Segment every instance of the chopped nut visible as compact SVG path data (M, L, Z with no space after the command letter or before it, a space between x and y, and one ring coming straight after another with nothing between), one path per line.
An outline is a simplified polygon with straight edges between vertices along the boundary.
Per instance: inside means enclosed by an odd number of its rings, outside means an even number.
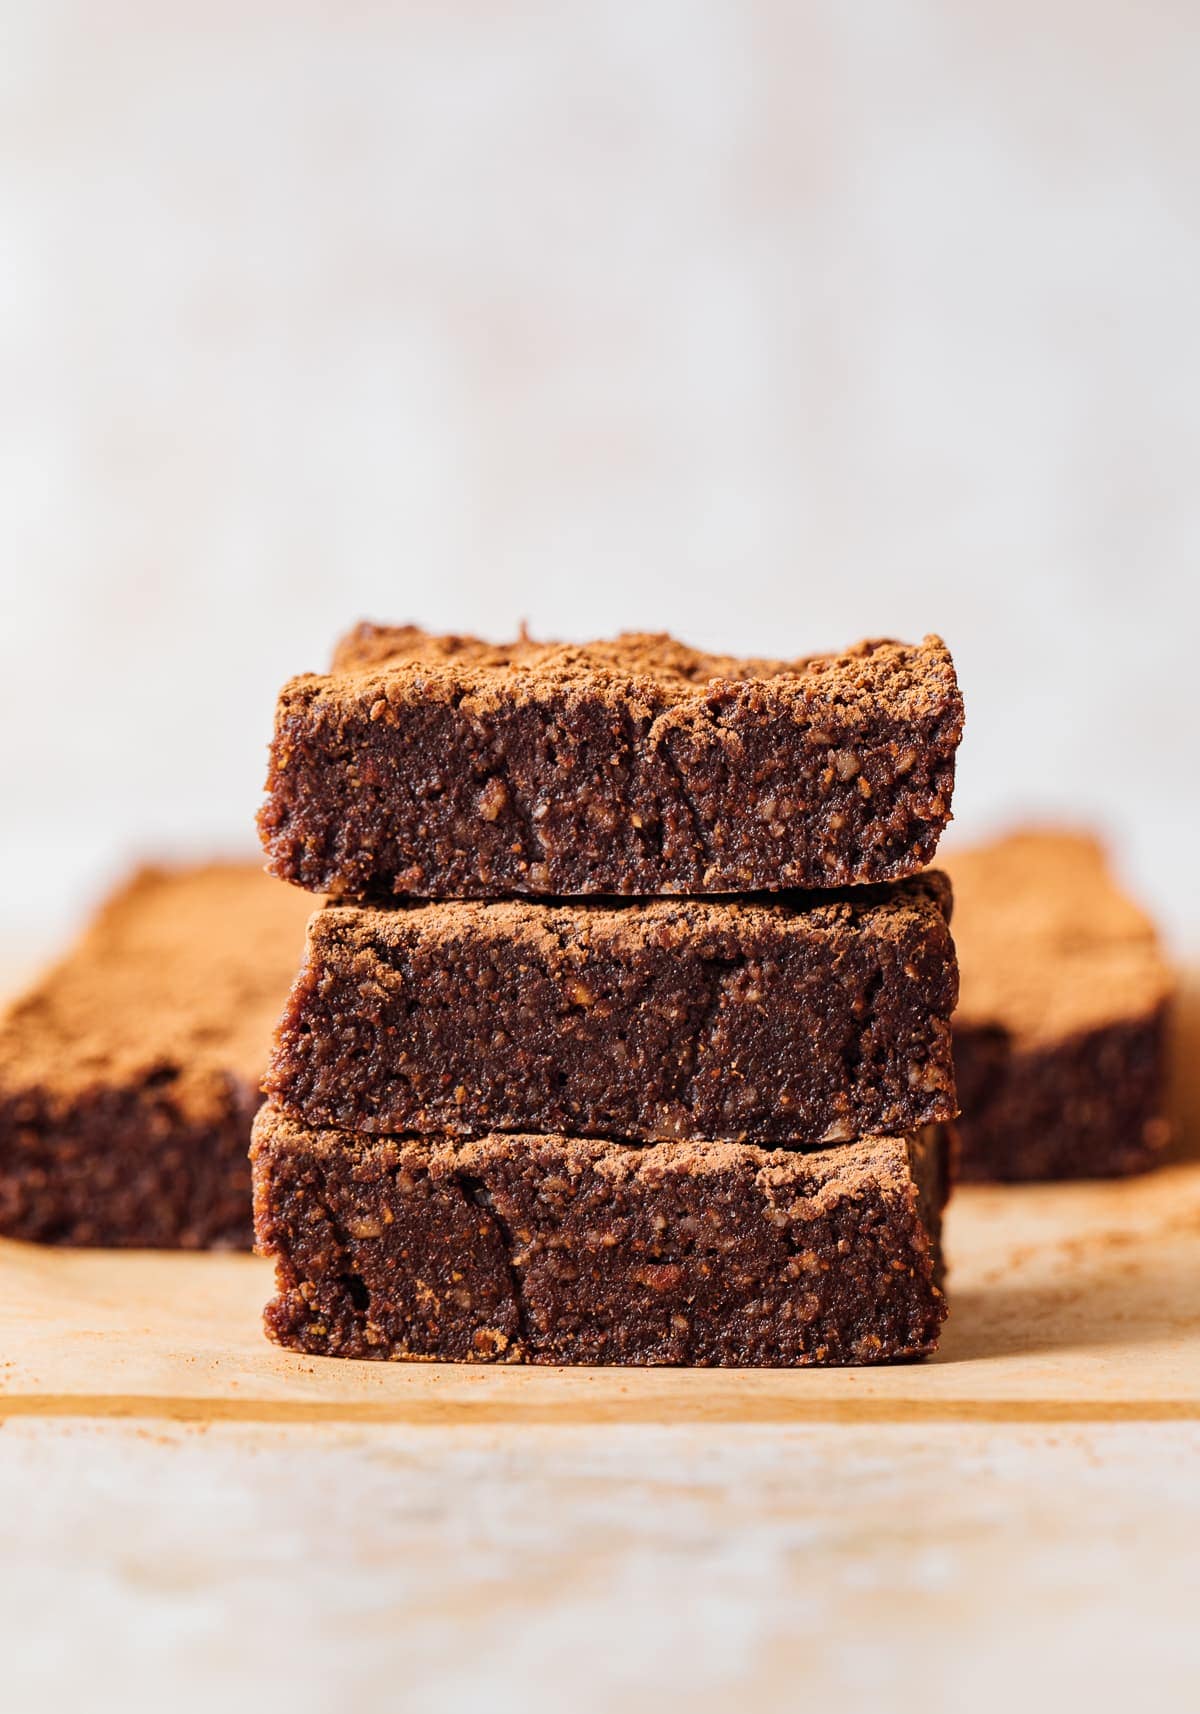
M820 1141L848 1141L853 1139L855 1133L852 1123L844 1119L838 1119L825 1129L821 1137Z
M683 1280L683 1269L679 1264L667 1263L648 1263L638 1268L631 1270L630 1277L637 1283L645 1286L659 1294L678 1290Z
M832 759L838 778L844 783L855 777L860 772L860 764L858 756L852 751L845 749L837 749L832 752Z
M944 1074L929 1061L923 1064L911 1064L907 1072L907 1080L910 1087L929 1093L937 1092L946 1087L946 1079Z
M581 1007L587 1008L593 1005L595 1001L595 995L582 980L572 979L566 985L566 992L573 1003Z
M476 1330L472 1338L472 1344L477 1351L486 1355L497 1355L507 1351L510 1342L508 1335L498 1328L483 1327Z
M498 776L493 776L485 784L480 794L478 805L480 815L489 822L495 822L507 807L509 800L508 790L503 780Z
M382 1229L381 1224L373 1218L366 1218L347 1223L347 1229L351 1236L357 1239L370 1239L380 1237Z

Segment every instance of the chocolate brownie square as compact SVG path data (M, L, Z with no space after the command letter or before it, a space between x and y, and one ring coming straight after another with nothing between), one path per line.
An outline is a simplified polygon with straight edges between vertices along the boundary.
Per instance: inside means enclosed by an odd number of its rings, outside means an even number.
M956 1114L950 1020L958 992L947 881L933 871L901 882L831 894L780 894L750 899L662 899L631 902L466 901L400 906L327 905L310 922L305 961L284 1010L265 1087L279 1108L310 1124L368 1133L528 1131L634 1139L825 1143L868 1134L904 1134Z
M178 870L144 869L110 899L72 952L0 1017L0 1235L74 1245L173 1247L248 1247L251 1241L249 1138L273 1027L300 955L312 899L271 880L253 866L232 864Z
M264 1314L269 1336L296 1351L340 1357L597 1365L791 1366L882 1363L919 1357L934 1349L946 1309L941 1287L940 1223L947 1187L945 1130L936 1125L909 1139L870 1138L817 1152L739 1144L629 1143L548 1135L489 1135L474 1140L370 1136L298 1125L267 1104L256 1119L252 1151L258 1248L276 1259L277 1294Z
M955 892L955 936L961 972L960 1004L954 1019L954 1046L960 1106L961 1170L963 1178L1015 1180L1111 1176L1139 1171L1156 1164L1169 1137L1166 1108L1167 1023L1174 982L1150 919L1121 891L1108 868L1102 847L1090 837L1055 831L1030 831L946 856Z
M699 894L837 886L895 880L928 864L949 817L963 708L949 651L936 636L914 646L890 641L864 642L842 654L786 661L704 655L664 636L634 635L578 646L520 640L506 645L364 624L338 647L331 673L293 678L279 696L260 831L272 874L313 890L378 902L397 898Z

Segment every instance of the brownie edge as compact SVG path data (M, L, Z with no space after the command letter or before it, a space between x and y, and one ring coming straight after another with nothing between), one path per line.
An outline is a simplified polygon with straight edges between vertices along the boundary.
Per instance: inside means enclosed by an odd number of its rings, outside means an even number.
M914 646L887 640L862 643L840 655L788 661L743 660L702 654L667 637L635 635L578 646L520 640L505 647L400 628L364 626L339 646L331 674L294 677L280 692L259 829L271 873L312 890L358 899L696 894L842 886L892 880L928 864L950 815L963 706L950 653L936 636Z
M794 1366L880 1363L921 1357L935 1348L946 1308L941 1288L940 1219L947 1189L947 1132L935 1125L910 1138L872 1138L815 1153L738 1144L629 1144L551 1136L492 1135L469 1141L406 1137L370 1138L298 1125L267 1104L255 1122L251 1154L258 1249L276 1261L277 1294L265 1311L266 1332L279 1344L311 1354L361 1358L597 1365Z

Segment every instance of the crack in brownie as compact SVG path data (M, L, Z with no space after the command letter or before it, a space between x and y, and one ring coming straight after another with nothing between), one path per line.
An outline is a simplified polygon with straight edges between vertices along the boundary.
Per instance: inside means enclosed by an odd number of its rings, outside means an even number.
M109 900L73 951L0 1017L0 1235L78 1245L166 1247L248 1247L251 1241L248 1143L273 1024L294 973L312 900L272 881L250 865L217 865L186 871L143 870Z
M948 882L930 872L898 883L824 895L783 894L764 900L663 899L621 903L456 902L384 907L330 904L311 918L305 961L285 1007L265 1088L279 1108L311 1124L369 1133L526 1131L647 1140L698 1139L822 1143L869 1134L905 1134L956 1112L950 1020L957 994Z
M1013 1180L1115 1176L1155 1165L1169 1137L1166 1109L1166 1033L1174 982L1149 918L1115 885L1100 845L1091 838L1059 832L1026 832L947 856L955 894L955 935L961 974L961 998L954 1020L962 1178Z
M879 1363L921 1357L934 1349L946 1309L940 1286L940 1218L947 1191L946 1132L936 1125L909 1139L870 1138L816 1153L739 1144L627 1144L550 1135L491 1135L472 1140L369 1136L299 1125L267 1104L255 1122L252 1155L258 1248L276 1260L277 1295L265 1312L266 1331L280 1344L306 1353L356 1358L581 1364L777 1366Z
M521 640L503 647L401 627L362 625L337 648L331 674L297 676L280 692L260 831L272 873L309 889L362 899L716 893L840 886L892 880L917 871L931 859L949 814L964 709L949 651L935 636L914 647L891 641L865 642L843 654L784 662L705 655L664 636L635 635L579 646Z

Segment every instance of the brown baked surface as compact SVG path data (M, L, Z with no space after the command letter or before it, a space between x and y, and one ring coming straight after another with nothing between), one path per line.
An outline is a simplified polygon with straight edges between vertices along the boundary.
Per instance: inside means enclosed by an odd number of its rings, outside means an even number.
M194 1247L250 1244L248 1139L274 1023L298 961L313 900L268 878L254 866L231 864L179 870L143 869L111 897L71 952L0 1017L0 1233L10 1237L78 1244Z
M945 855L955 892L954 934L960 966L960 1001L954 1024L963 1177L1011 1179L1108 1176L1153 1165L1167 1140L1165 1036L1173 979L1149 917L1117 887L1101 845L1086 835L1051 830L1024 832L975 848Z
M780 894L769 900L658 899L626 903L451 902L404 906L327 905L310 922L306 957L280 1022L266 1089L278 1106L307 1123L370 1133L528 1131L647 1140L704 1139L822 1143L868 1134L904 1134L956 1114L950 1020L957 993L948 882L934 871L904 881L832 895Z
M963 711L950 654L936 636L914 646L889 641L865 642L843 654L790 661L741 660L697 652L667 637L634 635L580 646L519 640L505 646L363 624L337 647L332 673L294 678L280 692L260 831L272 873L313 890L357 898L716 893L858 884L899 878L927 864L948 821Z
M932 1126L915 1139L868 1139L816 1153L733 1144L663 1143L643 1146L551 1136L489 1135L476 1140L364 1136L300 1126L267 1104L256 1119L252 1152L257 1246L276 1261L277 1295L265 1312L266 1331L280 1344L317 1355L576 1364L780 1366L885 1362L921 1356L934 1349L946 1308L940 1288L940 1217L947 1186L945 1130Z

